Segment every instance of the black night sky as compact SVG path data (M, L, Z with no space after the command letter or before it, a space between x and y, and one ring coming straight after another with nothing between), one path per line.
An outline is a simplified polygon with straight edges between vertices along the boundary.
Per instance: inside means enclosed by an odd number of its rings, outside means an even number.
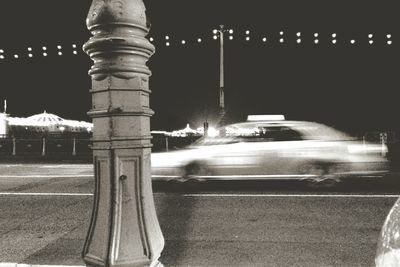
M206 118L212 122L218 103L219 71L219 42L212 39L212 30L222 24L234 30L234 40L225 39L225 82L226 102L229 121L241 121L249 114L285 114L288 119L317 121L354 133L361 133L372 130L400 130L398 108L400 83L399 78L399 46L398 13L396 1L380 0L342 0L332 1L310 0L288 1L255 0L243 1L215 0L145 0L148 16L152 26L149 37L153 37L157 51L148 64L153 73L150 81L151 105L155 113L152 119L152 130L170 130L185 127L186 123L198 128ZM4 50L0 63L1 79L0 100L7 99L10 116L28 116L45 110L68 119L90 120L86 114L90 106L90 78L87 73L92 61L80 49L90 36L85 25L85 20L91 1L87 0L36 0L32 1L5 1L0 11L0 49ZM42 45L47 47L48 57L42 57ZM34 57L28 58L27 47L32 47ZM57 55L57 44L62 46L63 56ZM337 34L337 44L332 44L332 32ZM78 45L78 55L73 54L72 44ZM245 40L245 30L250 30L250 41ZM297 43L296 32L301 32L301 44ZM169 48L165 44L166 34L171 38ZM314 44L314 33L318 33L319 44ZM284 32L284 43L280 43L280 31ZM264 35L268 41L262 42Z

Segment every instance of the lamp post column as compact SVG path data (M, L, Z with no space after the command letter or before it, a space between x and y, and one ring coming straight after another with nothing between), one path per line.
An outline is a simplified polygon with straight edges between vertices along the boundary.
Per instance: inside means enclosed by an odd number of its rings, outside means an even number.
M219 109L220 107L219 114L222 120L225 114L225 110L224 91L224 26L222 25L220 25L219 36L220 34L220 79L219 98Z
M150 118L153 113L149 106L149 77L151 73L145 64L156 49L145 37L148 32L145 10L142 0L93 0L87 19L87 26L93 35L84 46L84 50L94 62L89 72L92 77L92 107L88 114L93 118L93 156L95 176L95 191L93 213L83 252L84 260L87 266L162 266L158 259L165 243L157 219L151 185L151 149Z

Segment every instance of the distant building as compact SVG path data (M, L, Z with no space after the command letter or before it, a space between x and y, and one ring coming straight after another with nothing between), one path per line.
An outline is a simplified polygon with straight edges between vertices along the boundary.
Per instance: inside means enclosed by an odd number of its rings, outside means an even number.
M53 135L63 135L86 136L90 136L93 129L93 124L88 122L64 119L54 114L48 113L45 110L43 113L34 115L26 118L16 117L11 117L5 113L0 113L0 137L21 137Z

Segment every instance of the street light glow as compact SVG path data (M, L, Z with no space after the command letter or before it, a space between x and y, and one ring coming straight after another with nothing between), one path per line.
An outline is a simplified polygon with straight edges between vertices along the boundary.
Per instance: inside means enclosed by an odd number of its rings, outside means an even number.
M246 38L246 41L249 41L250 39L250 37L248 35Z
M229 34L233 34L233 29L230 29L229 32Z
M60 52L59 50L58 55L60 55L61 57L62 53L61 50Z
M217 38L216 34L215 36L214 34L213 39L216 40Z
M374 41L373 40L369 40L369 44L373 44Z
M47 50L47 47L43 46L42 49L43 50Z
M263 42L266 42L267 40L266 36L265 38L264 36L262 39Z
M153 37L151 37L149 38L150 42L153 42L154 41Z
M334 38L338 35L336 33L332 33L332 37Z
M32 58L34 56L31 54L32 53L28 54L28 57Z
M219 32L215 29L214 28L212 32L214 33L212 34L217 34Z
M168 42L166 42L166 46L170 46L170 43Z
M389 39L387 42L388 45L391 45L392 43L391 39L390 41Z
M300 37L301 36L301 32L297 32L296 35L296 36Z
M229 36L229 40L233 40L233 36Z
M72 44L72 48L76 48L77 47L76 44Z
M387 34L387 38L391 38L391 34Z
M352 44L356 43L355 42L355 40L353 39L349 42Z
M58 44L57 49L62 49L61 45L59 45Z
M285 33L282 31L280 31L280 35L283 35Z
M314 41L315 44L318 44L319 42L318 38L317 40L316 38Z
M318 37L319 34L318 33L314 33L314 37Z
M371 38L373 37L373 34L368 34L368 37Z
M249 30L245 30L247 31L245 32L247 35L251 33L250 32Z
M281 37L279 41L281 42L279 43L281 43L285 42L284 41L283 37L282 39Z
M27 48L28 51L32 51L32 48L30 47Z
M44 51L43 56L45 56L46 58L47 54L46 51L45 53Z
M187 42L184 40L182 40L181 43L184 44Z
M0 55L0 59L4 59L4 56L2 55Z
M297 39L297 43L301 43L301 39L299 39L301 38Z
M4 53L4 50L2 49L0 49L0 53Z
M164 39L169 40L169 36L168 35L164 37L166 38Z
M336 44L337 40L335 39L333 39L332 42L334 44Z
M200 43L202 40L203 39L199 38L196 40Z
M73 54L75 54L76 56L77 52L76 49L75 51L74 49Z
M16 54L14 54L14 58L16 58L16 59L20 57Z

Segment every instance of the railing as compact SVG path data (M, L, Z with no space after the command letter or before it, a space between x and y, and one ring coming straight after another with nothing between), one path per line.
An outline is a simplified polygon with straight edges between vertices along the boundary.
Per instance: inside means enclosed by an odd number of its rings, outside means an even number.
M67 139L59 138L2 138L0 141L0 157L5 158L13 157L18 158L24 157L29 158L37 158L41 157L46 158L63 158L68 159L70 158L91 159L92 152L90 147L91 143L90 139L85 139L71 138Z
M91 142L90 138L64 138L47 136L47 137L26 138L22 137L12 138L13 137L0 138L0 159L26 159L80 159L91 160L92 158ZM153 135L152 144L153 144L152 151L154 152L167 151L182 148L196 141L199 137L195 136L179 137L174 137Z

